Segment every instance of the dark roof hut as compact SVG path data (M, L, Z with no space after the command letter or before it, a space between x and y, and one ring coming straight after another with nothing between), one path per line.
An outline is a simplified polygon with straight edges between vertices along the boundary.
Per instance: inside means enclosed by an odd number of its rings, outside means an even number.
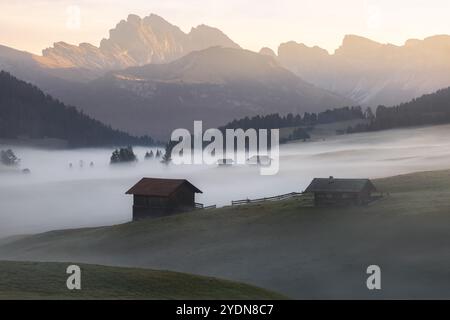
M187 180L183 179L143 178L125 193L133 195L133 220L138 220L150 217L156 217L193 210L201 205L195 202L195 194L203 192Z
M217 160L217 165L221 167L232 166L234 162L233 159L228 158L225 158Z
M377 192L377 189L369 179L337 179L333 177L327 178L315 178L310 184L305 191L305 193L314 193L314 202L316 206L337 205L361 205L369 203L372 199L372 193Z
M267 166L270 166L271 164L272 159L268 156L266 155L257 155L253 156L246 160L248 165Z

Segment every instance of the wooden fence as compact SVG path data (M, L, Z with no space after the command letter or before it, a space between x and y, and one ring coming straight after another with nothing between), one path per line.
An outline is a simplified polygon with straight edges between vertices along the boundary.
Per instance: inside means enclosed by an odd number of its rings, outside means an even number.
M234 201L231 202L232 206L239 205L255 203L259 203L269 201L277 201L284 200L302 195L304 193L293 192L281 195L256 199L232 200Z
M302 193L296 192L292 192L290 193L284 194L276 196L256 199L252 199L236 200L231 201L232 206L248 204L260 203L268 201L279 201L284 200L302 195L304 194ZM200 209L205 210L210 209L214 209L218 206L215 205L205 206L203 204L199 203L195 203L195 209Z
M204 206L204 204L199 203L195 203L195 209L202 209L204 210L216 208L216 205Z

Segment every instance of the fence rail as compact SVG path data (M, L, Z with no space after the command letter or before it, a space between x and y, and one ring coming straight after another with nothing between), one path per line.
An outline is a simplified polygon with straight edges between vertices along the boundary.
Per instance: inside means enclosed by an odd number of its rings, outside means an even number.
M195 209L202 209L204 210L216 208L216 205L204 206L204 204L200 203L195 203Z
M195 203L195 209L203 209L204 207L205 206L201 203Z
M278 201L287 199L299 196L303 194L304 193L293 192L289 193L271 197L268 197L256 199L232 200L234 201L231 202L232 206L239 205L255 203L259 203L269 201Z

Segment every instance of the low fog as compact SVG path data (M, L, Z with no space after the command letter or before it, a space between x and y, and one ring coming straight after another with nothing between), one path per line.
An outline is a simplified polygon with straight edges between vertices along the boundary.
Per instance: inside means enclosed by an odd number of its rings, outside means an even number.
M132 214L132 197L124 194L130 187L143 177L185 178L189 180L204 192L196 197L196 201L208 205L228 206L231 200L263 197L304 190L312 178L333 176L344 178L376 178L418 171L450 168L450 125L432 127L384 131L332 137L324 141L291 143L280 147L280 172L273 176L260 176L258 167L240 166L221 168L215 166L193 165L188 166L164 165L155 160L144 160L144 153L151 149L134 148L139 160L136 164L110 166L109 161L112 149L47 150L1 145L0 149L11 148L21 160L20 169L30 168L31 174L12 173L4 167L0 168L0 237L40 232L55 229L73 228L116 224L130 221ZM84 164L82 168L79 164L81 159Z

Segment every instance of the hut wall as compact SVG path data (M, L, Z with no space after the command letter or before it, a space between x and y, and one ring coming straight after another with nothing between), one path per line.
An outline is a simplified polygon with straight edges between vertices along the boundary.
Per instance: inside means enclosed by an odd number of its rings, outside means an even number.
M360 197L358 193L333 192L318 192L314 194L314 201L316 206L323 206L340 205L344 205L359 204L360 200Z
M187 186L183 185L170 197L170 202L173 207L183 209L181 210L186 210L195 208L195 194L192 189Z
M150 217L157 217L192 210L195 208L195 193L188 187L182 185L174 194L169 197L164 197L142 196L134 195L133 212L133 220L138 220Z

